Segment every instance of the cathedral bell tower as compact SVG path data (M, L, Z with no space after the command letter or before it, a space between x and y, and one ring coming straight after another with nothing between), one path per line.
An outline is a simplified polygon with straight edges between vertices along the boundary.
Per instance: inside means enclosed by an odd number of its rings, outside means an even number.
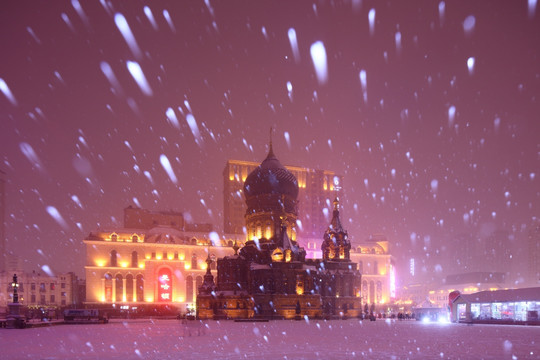
M330 225L324 234L324 239L321 248L323 255L323 260L328 261L350 261L350 253L351 245L346 231L342 227L339 215L339 201L337 197L333 202L334 206L333 215Z

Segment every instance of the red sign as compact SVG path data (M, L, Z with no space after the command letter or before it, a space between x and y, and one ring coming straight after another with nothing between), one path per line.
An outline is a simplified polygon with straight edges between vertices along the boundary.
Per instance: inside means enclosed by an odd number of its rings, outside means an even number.
M172 301L172 283L171 272L168 268L164 268L159 271L158 276L158 301L165 302Z

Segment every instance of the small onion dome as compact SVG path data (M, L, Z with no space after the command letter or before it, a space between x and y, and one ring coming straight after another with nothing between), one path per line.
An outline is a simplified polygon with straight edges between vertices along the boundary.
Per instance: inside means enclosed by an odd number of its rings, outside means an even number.
M296 200L298 193L298 183L296 177L281 164L275 156L271 146L270 150L265 160L254 170L248 175L244 184L244 193L246 197L250 197L265 194L280 194L287 195Z

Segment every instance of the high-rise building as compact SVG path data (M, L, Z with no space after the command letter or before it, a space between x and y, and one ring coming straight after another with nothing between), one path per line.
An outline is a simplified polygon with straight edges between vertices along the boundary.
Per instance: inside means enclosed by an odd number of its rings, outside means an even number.
M531 285L538 286L540 283L540 221L536 220L529 228L527 240L528 245L527 248L527 254L528 258L527 265L527 271L528 279Z
M317 170L295 166L283 166L297 178L299 192L298 197L298 224L297 229L299 241L304 244L303 239L319 239L325 231L328 223L331 219L333 206L332 202L336 197L340 197L342 192L342 176L328 170ZM243 192L243 185L248 175L261 164L254 162L235 160L228 160L223 173L224 185L224 232L232 234L243 234L245 225L246 205Z
M0 272L5 270L6 253L5 244L5 173L0 170Z

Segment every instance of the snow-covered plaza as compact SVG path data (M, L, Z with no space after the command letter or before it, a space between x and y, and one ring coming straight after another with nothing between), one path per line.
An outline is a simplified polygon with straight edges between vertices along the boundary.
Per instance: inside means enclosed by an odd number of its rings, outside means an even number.
M388 359L540 359L540 327L528 326L443 324L382 320L374 322L353 319L326 321L322 320L298 321L241 322L225 321L189 322L185 324L177 320L142 320L114 320L104 325L61 325L20 330L0 329L0 358L5 359L238 359L242 358L255 359L348 359L355 358Z

